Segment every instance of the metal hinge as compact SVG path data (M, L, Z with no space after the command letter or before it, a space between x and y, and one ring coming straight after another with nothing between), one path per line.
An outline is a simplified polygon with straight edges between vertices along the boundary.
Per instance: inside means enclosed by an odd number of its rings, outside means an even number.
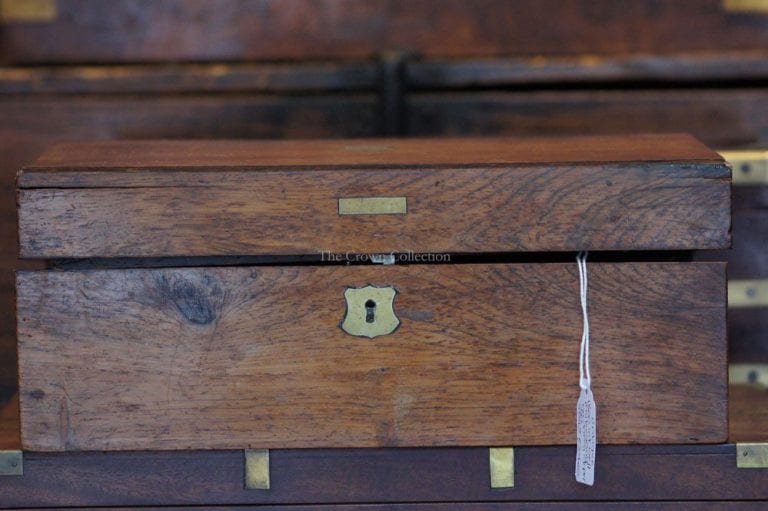
M757 307L764 307L768 306L768 279L747 279L743 280L728 280L728 308L734 308Z
M19 450L2 450L0 453L0 476L19 476L23 475L23 453Z
M739 151L719 151L719 153L732 167L732 181L734 185L768 185L768 151L764 150L741 150Z
M244 480L246 489L259 490L270 490L270 458L268 449L258 449L256 450L244 450L245 469Z
M498 489L514 487L514 474L515 470L514 457L514 447L496 447L489 449L489 459L491 488Z
M737 443L736 445L737 459L737 468L768 468L768 443Z

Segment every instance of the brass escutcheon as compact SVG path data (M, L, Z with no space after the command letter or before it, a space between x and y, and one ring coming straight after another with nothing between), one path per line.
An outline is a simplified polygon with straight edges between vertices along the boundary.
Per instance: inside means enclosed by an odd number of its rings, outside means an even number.
M346 312L341 327L346 333L356 336L371 338L389 334L395 331L400 323L394 311L394 299L397 292L392 286L380 287L369 285L361 288L347 288L344 294L346 302Z

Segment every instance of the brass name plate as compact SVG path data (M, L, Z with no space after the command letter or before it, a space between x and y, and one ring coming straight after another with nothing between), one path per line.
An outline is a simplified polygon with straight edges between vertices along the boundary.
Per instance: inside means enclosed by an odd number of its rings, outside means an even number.
M0 0L0 22L16 23L33 22L49 22L55 20L57 16L57 7L56 0Z
M388 214L407 214L407 201L406 197L358 197L354 198L338 198L338 215L365 215Z

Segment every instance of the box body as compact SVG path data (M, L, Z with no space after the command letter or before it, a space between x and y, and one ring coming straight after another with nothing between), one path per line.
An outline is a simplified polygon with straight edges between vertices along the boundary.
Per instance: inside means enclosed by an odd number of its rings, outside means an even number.
M592 322L594 387L600 415L600 443L717 443L726 438L725 266L716 262L689 262L676 251L727 247L730 242L730 170L718 156L686 136L540 139L297 142L106 143L54 148L19 176L20 240L23 257L87 260L59 266L65 271L30 271L17 274L22 440L29 451L508 445L567 444L574 440L581 322L578 273L571 253L591 249L589 305ZM351 334L343 323L354 308L348 290L392 289L396 327L372 338ZM437 265L408 259L392 266L347 264L351 255L383 254L401 261L401 254L448 256ZM382 302L371 304L371 324L385 312Z

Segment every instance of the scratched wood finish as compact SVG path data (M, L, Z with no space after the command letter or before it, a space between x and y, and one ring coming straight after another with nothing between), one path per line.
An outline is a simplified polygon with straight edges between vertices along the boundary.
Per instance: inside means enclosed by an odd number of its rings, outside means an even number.
M369 252L461 252L676 249L724 248L730 245L730 170L716 155L688 136L660 136L533 139L394 140L274 142L109 142L55 146L22 173L18 180L20 250L23 258L65 257L188 256ZM406 196L409 210L405 215L337 215L338 197Z
M451 57L517 55L723 52L730 50L764 50L768 44L768 16L763 12L734 12L726 10L722 0L638 0L630 2L607 0L486 0L471 2L460 0L375 0L363 2L352 0L167 0L160 2L151 0L57 0L58 12L54 19L35 23L4 23L0 36L0 61L26 63L240 60L269 60L373 57L385 51L404 50L430 57Z
M18 313L22 440L25 449L35 451L170 449L566 444L574 442L573 410L578 392L578 354L581 329L576 264L274 267L254 267L26 272L18 273ZM725 266L720 263L594 263L590 269L593 385L600 408L600 443L676 443L721 442L726 438ZM344 289L369 285L392 285L399 291L394 305L402 323L395 333L370 340L347 335L338 327L344 316Z

